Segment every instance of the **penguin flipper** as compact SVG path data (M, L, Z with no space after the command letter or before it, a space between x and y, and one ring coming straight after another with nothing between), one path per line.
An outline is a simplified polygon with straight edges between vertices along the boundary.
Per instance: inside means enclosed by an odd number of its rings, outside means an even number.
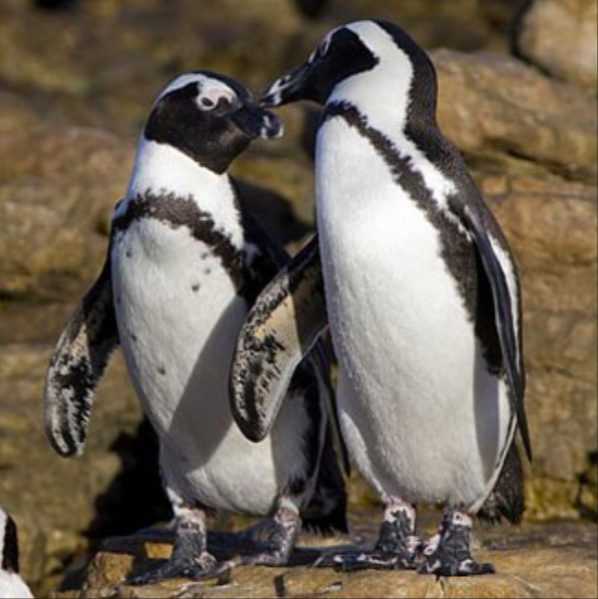
M249 313L239 336L230 372L230 392L232 413L242 432L250 439L257 442L267 435L275 419L296 368L326 329L328 325L317 236L315 235L310 241L276 276L261 292Z
M518 426L528 458L532 458L531 445L527 420L524 404L525 380L522 352L520 317L521 312L519 287L514 263L499 227L490 211L483 206L477 207L466 207L461 213L464 218L466 228L472 235L479 254L485 275L492 292L495 314L495 320L503 361L511 391L510 397L512 408L517 416Z
M92 405L97 385L105 370L109 357L119 342L113 300L110 267L110 251L98 278L83 298L63 330L50 361L46 377L44 393L44 413L46 434L53 448L64 457L83 452Z

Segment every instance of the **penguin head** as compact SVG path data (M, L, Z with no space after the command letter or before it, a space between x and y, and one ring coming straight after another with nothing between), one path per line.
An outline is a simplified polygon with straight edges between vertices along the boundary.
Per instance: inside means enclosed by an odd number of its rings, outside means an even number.
M397 91L403 95L405 108L426 118L435 118L436 100L436 75L434 67L425 52L397 25L383 20L365 20L348 24L332 30L323 39L304 64L292 70L272 83L262 97L261 104L266 107L273 107L304 99L323 104L333 101L354 100L356 104L382 105L391 95L396 101Z
M232 79L209 71L198 71L180 75L168 84L155 101L143 133L146 140L170 145L183 152L202 166L218 173L226 171L231 162L257 137L272 138L282 135L282 124L276 116L259 105L248 89Z
M14 520L0 507L0 570L16 573L19 573L19 560L17 534L17 529Z

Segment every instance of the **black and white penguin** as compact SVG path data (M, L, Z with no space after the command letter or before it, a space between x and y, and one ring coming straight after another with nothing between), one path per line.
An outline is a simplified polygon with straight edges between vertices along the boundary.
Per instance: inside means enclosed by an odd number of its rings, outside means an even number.
M231 564L217 563L206 547L206 513L214 509L257 515L273 514L266 527L267 549L245 561L275 566L286 563L300 527L302 511L313 528L333 527L346 531L344 483L332 447L328 403L332 401L326 366L319 349L312 353L293 378L286 401L268 435L258 444L249 442L234 423L229 402L228 373L239 329L256 296L288 257L272 243L248 214L240 211L236 189L227 172L229 165L256 137L272 138L282 133L278 117L259 107L247 89L235 81L215 73L200 71L178 76L158 95L140 138L134 168L126 196L114 209L108 255L102 272L60 337L48 371L45 392L46 431L55 450L66 457L83 451L95 390L113 348L121 345L132 383L159 438L161 474L175 513L176 537L172 558L162 567L131 581L140 584L178 575L196 579L219 574Z
M19 554L17 528L13 518L0 507L0 599L27 598L33 597L29 588L19 574Z
M333 29L304 64L273 83L261 101L266 108L307 98L325 106L317 134L315 167L318 240L314 239L260 295L243 329L231 374L231 387L238 425L247 432L269 429L263 405L281 403L293 367L329 324L339 364L337 399L342 433L356 466L378 492L387 508L378 543L372 552L335 557L335 562L346 569L411 567L440 575L467 575L494 571L491 565L475 563L470 554L471 516L477 513L499 482L515 487L497 493L488 513L519 517L521 510L521 470L513 435L518 425L529 456L530 444L523 401L525 381L521 341L521 302L517 270L504 236L481 197L458 151L444 138L436 122L437 83L435 69L425 52L397 25L369 19ZM415 535L415 502L443 503L446 508L438 534L424 546ZM261 411L244 406L252 397ZM285 347L272 355L271 347Z

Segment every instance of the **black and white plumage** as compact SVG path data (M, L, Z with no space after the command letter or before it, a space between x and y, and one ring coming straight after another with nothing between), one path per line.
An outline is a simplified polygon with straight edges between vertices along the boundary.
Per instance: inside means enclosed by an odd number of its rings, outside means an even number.
M305 266L298 256L266 289L256 303L241 334L231 376L235 401L241 404L256 381L251 373L263 370L256 393L261 404L280 402L294 365L329 323L340 368L337 397L342 433L355 463L388 507L380 539L373 553L337 560L344 567L418 567L421 571L452 575L489 572L492 567L475 563L469 553L470 516L479 510L500 481L503 486L515 482L515 494L503 488L491 513L519 516L521 483L513 432L518 427L529 456L530 444L523 402L525 381L521 341L521 299L516 267L503 234L468 173L460 154L443 136L436 123L436 73L430 60L411 38L393 23L367 20L332 30L304 64L273 83L262 100L265 107L308 98L326 106L317 134L315 167L318 239ZM421 501L440 502L448 506L439 536L421 552L413 540L415 515L410 504ZM304 268L314 290L323 286L316 279L319 250L327 317L302 309L303 297L283 291L300 287ZM295 340L269 364L261 338L276 344L280 333L297 332ZM267 423L245 423L242 418L239 426L267 429ZM500 477L507 454L511 456L508 476Z
M159 437L161 473L175 512L177 535L173 556L165 566L134 581L141 582L176 576L203 577L217 574L229 564L217 564L206 548L205 512L217 509L260 515L275 513L269 523L271 547L249 561L273 565L286 562L299 529L302 511L313 528L346 528L344 486L332 446L327 403L332 401L326 366L317 350L300 366L289 387L287 399L268 435L258 444L247 441L233 421L229 400L228 371L237 336L248 310L261 289L286 261L286 254L270 241L250 215L240 210L237 189L226 172L231 162L256 138L279 136L282 126L274 115L259 107L245 88L227 77L204 71L180 75L159 94L140 138L134 168L126 196L114 209L108 257L103 271L62 334L48 370L45 397L47 433L54 448L64 456L83 451L95 389L113 348L122 347L131 379L143 407Z
M29 588L19 574L19 552L17 527L12 517L0 507L0 599L29 598L33 597Z

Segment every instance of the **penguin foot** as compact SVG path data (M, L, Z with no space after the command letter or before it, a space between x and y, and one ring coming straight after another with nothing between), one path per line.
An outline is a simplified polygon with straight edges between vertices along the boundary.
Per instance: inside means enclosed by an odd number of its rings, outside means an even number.
M319 567L332 567L337 570L344 571L353 571L365 569L415 569L424 543L415 535L415 509L408 503L396 498L392 498L387 501L384 518L375 547L370 551L360 551L338 554L326 555L316 561L315 565Z
M255 527L244 533L247 537L259 547L264 547L263 551L254 555L244 556L241 563L247 565L254 565L277 566L286 565L288 561L301 527L301 520L297 511L286 506L279 508L273 518L260 523Z
M181 503L174 503L173 507L175 514L175 526L176 536L172 554L169 560L157 568L127 580L126 583L132 585L141 585L154 584L167 579L178 578L185 578L193 580L228 577L233 565L233 561L219 562L207 551L207 532L205 524L205 514L203 510L195 507L187 506Z
M131 578L127 580L126 584L136 586L154 584L168 579L179 578L184 578L192 580L202 580L214 578L222 578L223 580L229 577L233 566L233 562L218 562L210 553L204 552L197 556L189 556L184 558L180 556L174 556L165 563L157 568L145 573Z
M444 515L438 533L427 542L423 550L424 560L418 568L418 572L424 574L434 574L438 577L443 576L461 576L490 574L495 572L494 566L489 563L478 563L472 557L470 551L470 542L472 523L471 518L465 513L453 510L447 510Z

